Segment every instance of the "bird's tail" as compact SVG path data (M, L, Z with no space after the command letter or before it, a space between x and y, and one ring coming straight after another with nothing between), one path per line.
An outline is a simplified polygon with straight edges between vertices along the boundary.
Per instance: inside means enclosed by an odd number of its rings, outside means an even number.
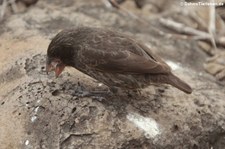
M165 82L179 89L188 94L191 94L192 92L192 88L186 83L171 73L168 77L167 81Z

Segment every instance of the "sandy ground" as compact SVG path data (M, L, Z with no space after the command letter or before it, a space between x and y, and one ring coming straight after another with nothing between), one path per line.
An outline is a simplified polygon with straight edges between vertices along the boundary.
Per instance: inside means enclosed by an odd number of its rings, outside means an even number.
M80 148L84 149L107 148L134 149L147 148L180 148L202 148L225 149L225 89L211 76L203 71L202 64L207 56L197 47L195 41L167 38L156 33L152 26L158 27L156 15L152 20L146 10L136 10L131 2L127 4L137 14L147 20L149 24L142 23L112 8L107 7L102 1L85 1L79 0L75 1L69 0L65 2L47 0L49 1L39 1L35 6L28 8L26 12L12 15L2 22L0 30L0 69L0 148L8 149L17 148L48 148ZM167 61L173 67L173 72L192 86L194 90L192 94L188 95L170 86L164 85L155 87L151 86L141 91L141 94L127 94L92 97L79 97L80 93L90 90L106 90L107 87L72 68L67 68L57 80L52 73L48 77L45 72L45 64L46 50L51 39L59 31L65 28L75 27L80 25L93 26L112 28L128 34L144 42Z

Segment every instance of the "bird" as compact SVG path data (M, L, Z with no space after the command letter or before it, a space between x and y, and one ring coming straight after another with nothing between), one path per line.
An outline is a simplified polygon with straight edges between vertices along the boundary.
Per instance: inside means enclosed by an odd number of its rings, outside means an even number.
M55 76L57 77L61 74L65 67L72 67L85 74L95 79L109 87L109 89L121 89L131 91L142 89L152 85L168 84L188 94L192 94L192 88L186 83L173 74L169 65L161 58L156 54L152 52L150 48L146 46L143 42L139 41L128 35L114 30L98 27L91 27L82 26L70 29L64 29L55 36L50 43L47 50L46 65L46 70L47 72L55 71Z

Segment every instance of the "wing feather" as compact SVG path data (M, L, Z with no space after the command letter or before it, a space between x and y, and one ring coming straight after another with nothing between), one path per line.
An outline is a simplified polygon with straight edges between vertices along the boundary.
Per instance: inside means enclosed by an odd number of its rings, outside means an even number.
M100 71L110 72L127 73L143 74L144 73L154 74L163 73L168 73L170 70L167 65L164 65L163 63L156 61L150 57L142 56L133 53L129 51L119 51L113 52L107 51L103 51L92 49L88 49L80 51L83 53L78 54L82 57L82 61L86 66L97 69Z
M144 74L142 73L156 74L160 73L164 74L166 73L170 73L170 67L160 58L156 55L152 53L150 49L143 44L134 40L128 36L110 31L104 32L104 30L96 30L96 32L90 33L88 37L83 44L83 49L79 51L79 55L82 59L82 63L89 67L96 69L100 71L110 72L129 73Z

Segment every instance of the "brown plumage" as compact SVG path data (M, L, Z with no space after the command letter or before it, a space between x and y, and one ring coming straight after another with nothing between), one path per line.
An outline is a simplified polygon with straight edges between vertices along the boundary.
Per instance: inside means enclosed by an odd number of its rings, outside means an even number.
M47 55L47 71L55 70L56 76L58 76L63 70L65 66L69 66L73 67L110 87L117 87L127 89L134 89L143 88L153 84L159 84L164 83L169 84L187 93L191 93L192 91L191 87L179 78L172 74L170 67L158 56L151 52L151 50L143 44L126 35L110 30L100 28L80 27L81 28L64 30L57 34L51 42L48 48Z

